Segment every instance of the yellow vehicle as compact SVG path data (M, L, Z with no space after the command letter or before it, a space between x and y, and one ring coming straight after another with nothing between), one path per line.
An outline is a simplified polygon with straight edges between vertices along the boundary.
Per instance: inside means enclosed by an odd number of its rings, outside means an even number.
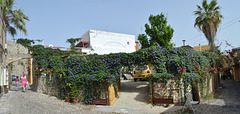
M142 80L143 79L147 79L148 78L148 74L152 73L152 72L148 65L144 65L146 66L136 66L138 67L134 68L133 73L134 80L135 82L139 79Z

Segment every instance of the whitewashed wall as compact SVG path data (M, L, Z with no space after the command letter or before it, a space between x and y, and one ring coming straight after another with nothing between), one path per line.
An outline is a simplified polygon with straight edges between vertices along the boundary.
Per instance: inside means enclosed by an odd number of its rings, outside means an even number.
M88 33L89 35L90 45L93 50L90 52L88 53L96 53L102 55L100 54L105 54L114 53L123 52L130 53L136 51L135 46L136 46L135 41L135 36L133 35L122 34L116 33L108 32L93 30L89 30ZM85 42L87 38L83 38L84 40ZM82 36L87 36L86 33Z

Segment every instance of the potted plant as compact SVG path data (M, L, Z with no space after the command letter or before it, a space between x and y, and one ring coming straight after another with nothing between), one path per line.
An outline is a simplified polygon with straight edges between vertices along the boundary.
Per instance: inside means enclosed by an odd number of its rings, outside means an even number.
M70 94L71 93L67 93L67 96L65 98L66 102L70 102L70 97L71 99Z
M71 97L72 93L71 95L72 91L71 93L71 84L69 83L65 84L67 85L66 88L66 94L65 98L66 102L70 102Z
M80 91L78 89L76 84L73 84L71 87L72 92L71 90L72 101L75 103L77 103L79 101L79 97Z

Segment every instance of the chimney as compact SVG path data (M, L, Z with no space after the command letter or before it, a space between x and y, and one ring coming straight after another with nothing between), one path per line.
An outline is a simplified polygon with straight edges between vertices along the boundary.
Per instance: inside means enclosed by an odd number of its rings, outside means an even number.
M137 52L139 49L139 45L138 41L135 41L135 46L136 44L135 48Z
M187 40L182 40L183 42L183 46L185 46L185 41Z

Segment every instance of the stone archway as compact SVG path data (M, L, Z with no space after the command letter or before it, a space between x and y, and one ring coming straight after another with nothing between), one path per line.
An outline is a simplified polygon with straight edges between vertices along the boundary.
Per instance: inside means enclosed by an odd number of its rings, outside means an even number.
M32 57L30 54L9 54L11 55L7 55L6 62L5 60L4 66L8 66L9 63L10 65L10 63L24 59L28 59Z
M12 70L13 65L10 63L13 63L19 61L18 64L19 62L24 64L25 65L21 67L26 67L27 69L30 65L29 62L26 64L21 61L22 60L26 59L30 59L31 57L31 55L29 54L9 54L11 55L7 55L7 57L5 59L4 65L7 69L8 66L8 79L9 87L8 87L10 90L10 85L12 82L12 75L16 75L19 76L16 74L12 74L12 72L13 68ZM30 76L27 76L27 80L29 81L30 80ZM24 60L27 61L29 60ZM19 74L21 73L20 71Z
M2 66L6 69L7 69L8 72L6 76L8 85L8 89L10 88L10 84L12 81L12 66L14 66L10 63L17 63L16 61L22 61L20 62L19 63L23 64L24 62L24 67L21 68L27 69L28 66L29 68L28 60L25 60L31 58L31 55L29 54L29 50L25 47L20 44L19 44L15 42L10 41L6 41L7 46L6 51L7 51L5 57L3 58L4 60ZM20 73L19 71L13 70L19 73L17 75L21 74ZM29 70L23 70L26 72ZM20 68L15 68L18 69ZM16 75L15 73L14 75Z

